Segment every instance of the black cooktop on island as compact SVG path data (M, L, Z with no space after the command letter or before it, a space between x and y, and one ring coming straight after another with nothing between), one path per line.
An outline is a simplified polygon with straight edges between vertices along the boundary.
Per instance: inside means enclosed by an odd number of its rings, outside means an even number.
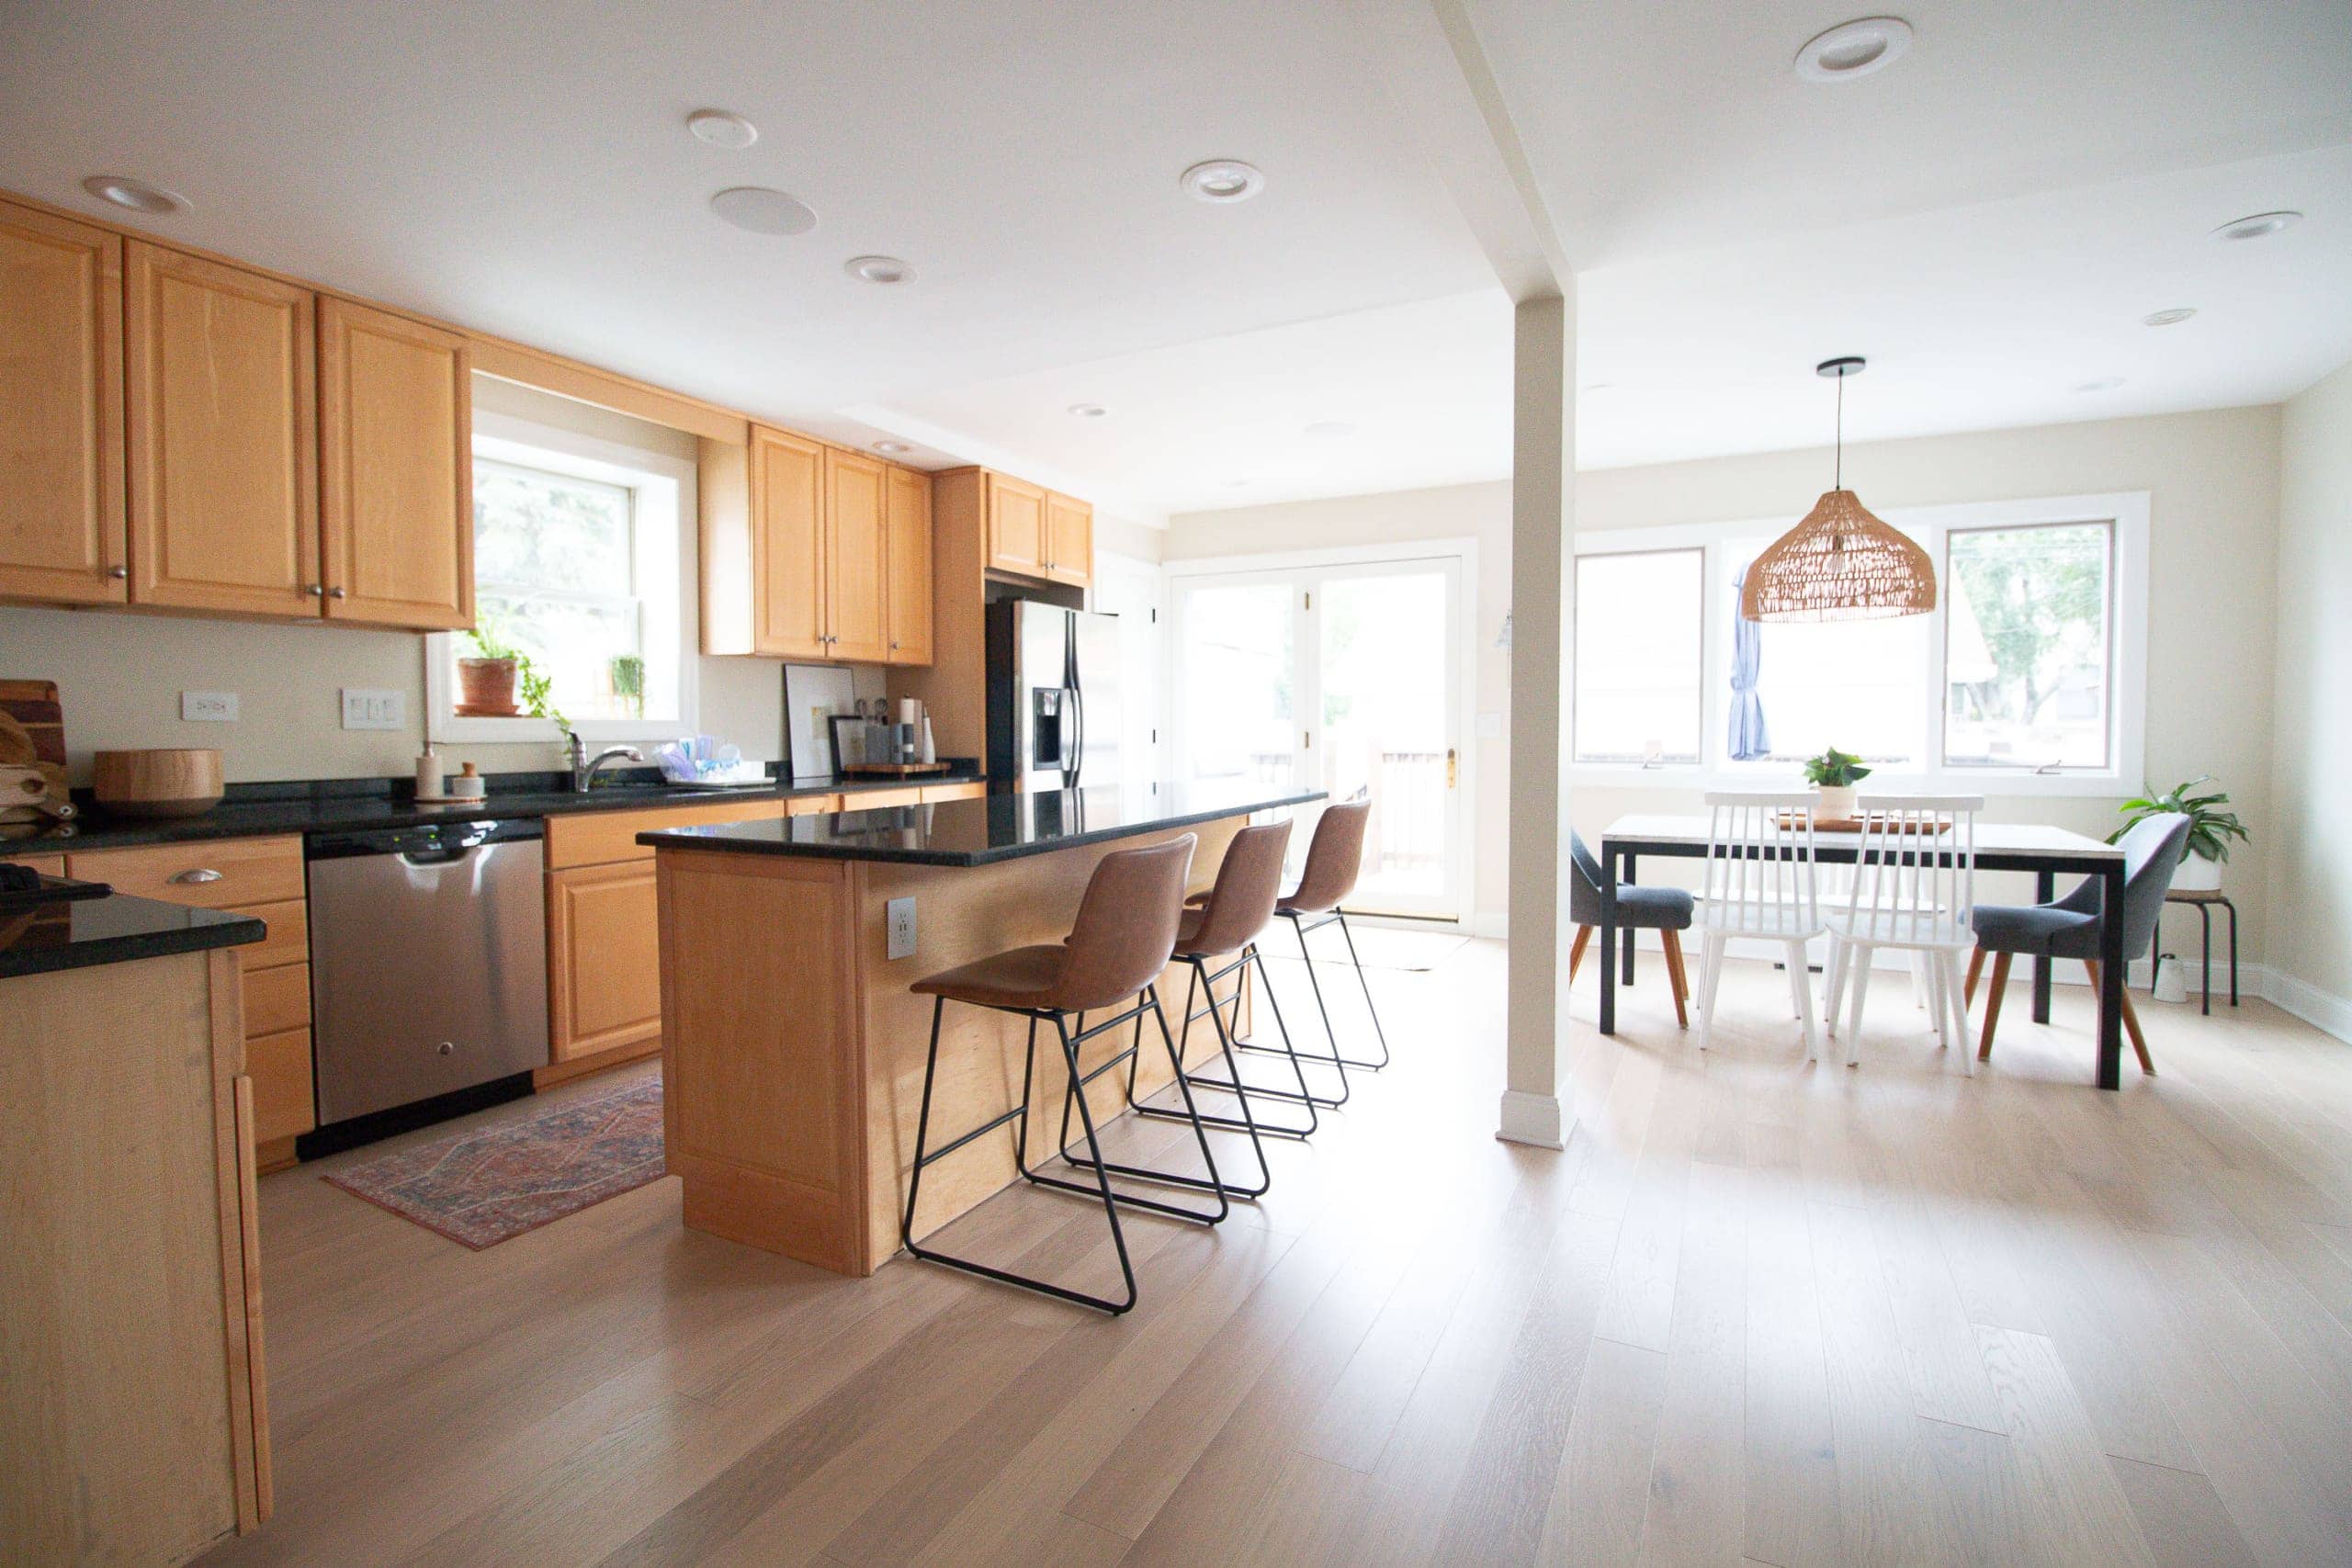
M1324 791L1261 784L1161 782L1156 792L1114 786L989 795L980 798L756 822L655 830L639 834L638 842L654 847L965 868L1324 799Z

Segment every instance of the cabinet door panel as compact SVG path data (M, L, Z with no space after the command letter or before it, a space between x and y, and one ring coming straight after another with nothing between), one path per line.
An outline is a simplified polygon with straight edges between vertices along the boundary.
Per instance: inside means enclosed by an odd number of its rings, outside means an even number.
M249 1036L245 1042L247 1072L253 1082L255 1116L255 1143L266 1144L311 1131L316 1126L311 1031L306 1027Z
M1042 573L1046 541L1045 492L1041 488L1011 477L991 472L987 476L989 564L990 568L1034 576Z
M329 619L420 629L448 629L470 626L473 617L469 354L465 338L343 299L324 299L319 308L322 532Z
M1046 575L1056 581L1082 586L1091 581L1092 558L1092 509L1088 503L1049 491L1045 502L1046 524Z
M901 665L930 665L934 660L932 491L929 476L893 467L888 474L886 485L888 641L887 662Z
M122 603L126 596L125 480L123 472L121 238L106 231L0 201L0 361L7 391L0 400L0 595L82 604Z
M750 476L755 604L755 651L773 656L828 658L825 642L824 446L775 429L753 428Z
M548 921L550 971L551 1059L560 1062L658 1036L662 1027L655 869L650 861L560 871L550 874Z
M320 615L313 296L308 291L260 276L131 241L126 253L130 598L137 604L300 617Z
M828 655L836 660L879 662L888 653L885 465L864 456L829 448L826 457L827 486Z

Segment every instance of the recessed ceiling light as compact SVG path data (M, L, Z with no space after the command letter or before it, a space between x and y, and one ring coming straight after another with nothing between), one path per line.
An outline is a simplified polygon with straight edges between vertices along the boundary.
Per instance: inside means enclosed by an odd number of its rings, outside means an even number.
M745 186L722 190L709 198L713 212L729 224L752 232L777 235L798 235L817 227L817 214L804 203L784 192L765 187Z
M2211 238L2222 241L2245 241L2276 234L2301 221L2303 216L2300 211L2280 210L2256 214L2232 220L2211 231Z
M731 150L746 149L757 141L760 132L752 123L741 116L722 110L706 108L694 112L685 121L691 133L699 140L712 146Z
M1083 418L1093 419L1104 417L1109 412L1105 406L1094 403L1081 402L1069 405L1068 412L1073 415Z
M153 215L173 214L185 210L189 205L183 197L130 177L119 175L95 175L83 180L83 186L88 193L110 203L131 210Z
M902 259L876 254L854 257L843 263L844 270L852 276L871 283L885 285L897 284L911 280L914 275L911 266Z
M1214 203L1231 203L1245 200L1258 194L1264 187L1265 176L1256 166L1237 160L1222 159L1199 163L1184 170L1180 178L1180 187L1199 200Z
M911 447L906 443L891 440L877 440L872 444L874 450L888 455L902 455L910 451Z
M2143 319L2144 325L2152 327L2164 327L2183 322L2194 317L2199 312L2193 308L2172 308L2153 312Z
M1341 421L1325 421L1307 424L1304 430L1304 434L1311 439L1323 440L1341 439L1357 434L1358 426L1351 422Z
M1798 51L1794 62L1799 75L1815 82L1845 81L1874 72L1904 54L1913 39L1913 30L1905 21L1889 16L1852 20L1831 28L1808 40Z
M2101 393L2118 389L2124 384L2120 378L2109 377L2092 379L2076 384L2072 389L2078 393Z

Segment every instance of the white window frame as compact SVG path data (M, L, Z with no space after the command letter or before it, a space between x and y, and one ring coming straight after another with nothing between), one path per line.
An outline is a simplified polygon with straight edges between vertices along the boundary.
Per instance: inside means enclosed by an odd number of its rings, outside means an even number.
M499 462L624 486L635 491L632 533L637 583L645 618L640 640L650 658L661 652L674 660L680 712L675 716L641 718L575 718L571 725L586 743L673 739L699 730L699 631L696 595L688 589L696 580L696 467L692 461L486 410L473 415L473 456ZM552 720L536 716L481 717L455 714L452 669L454 633L435 633L424 638L428 739L435 743L560 743L564 731Z
M2150 494L2135 491L1884 509L1877 515L1922 545L1937 566L1939 606L1927 619L1920 735L1922 754L1914 767L1874 771L1870 784L1893 792L2104 797L2136 794L2144 784ZM2109 767L2042 773L2032 768L1944 764L1946 610L1947 536L1950 533L2079 523L2111 524L2115 554L2111 572ZM1751 788L1788 783L1793 768L1781 762L1733 763L1724 757L1730 640L1715 631L1733 613L1719 551L1738 540L1778 537L1799 519L1784 516L1717 523L1577 533L1571 539L1575 557L1703 547L1708 555L1703 591L1707 654L1702 713L1702 760L1697 764L1572 762L1571 782L1626 788L1690 790Z
M1579 550L1578 555L1698 555L1702 592L1699 616L1700 685L1702 708L1697 738L1699 757L1689 760L1662 758L1655 762L1632 759L1587 759L1580 756L1581 741L1572 725L1570 731L1571 764L1577 767L1630 768L1652 771L1667 767L1687 769L1704 765L1711 741L1706 728L1709 684L1716 677L1715 660L1718 638L1707 618L1713 598L1708 577L1717 567L1717 552L1702 544L1683 544L1634 549ZM1578 585L1572 581L1570 603L1574 604ZM1569 693L1571 709L1576 700L1573 682Z

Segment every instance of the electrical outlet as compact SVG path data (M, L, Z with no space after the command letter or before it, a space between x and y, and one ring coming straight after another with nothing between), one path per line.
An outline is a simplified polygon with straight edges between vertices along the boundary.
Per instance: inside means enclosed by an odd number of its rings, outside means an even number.
M892 960L912 957L916 951L916 913L914 897L902 897L890 899L887 902L888 957Z
M346 730L399 730L405 728L405 694L397 690L345 688L341 691L342 728Z
M239 717L238 694L232 692L212 692L183 691L181 694L181 715L183 721L209 722L235 722Z

